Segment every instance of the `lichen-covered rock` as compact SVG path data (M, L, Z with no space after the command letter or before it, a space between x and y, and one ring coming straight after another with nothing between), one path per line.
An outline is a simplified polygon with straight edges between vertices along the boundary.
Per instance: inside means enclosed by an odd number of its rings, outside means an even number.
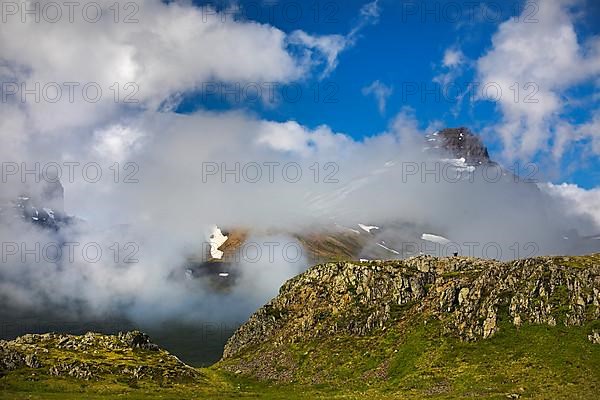
M131 331L126 333L120 332L117 337L122 341L129 347L135 349L142 349L154 351L160 350L159 349L158 345L152 343L149 336L139 331Z
M197 380L201 376L197 370L185 364L176 357L161 349L151 341L147 334L137 331L122 332L115 336L90 333L80 336L53 333L24 335L12 341L0 341L0 374L23 368L41 368L51 376L69 377L84 380L99 380L106 376L117 376L135 380L148 379L164 382L184 382Z
M27 367L37 369L35 368L39 368L42 366L41 363L37 357L36 354L27 354L24 359L24 363Z
M9 371L17 369L21 367L25 364L25 358L23 354L13 349L9 348L3 340L0 344L0 371Z
M49 368L49 374L53 376L68 376L73 377L78 379L89 380L95 378L100 371L99 368L95 368L93 364L77 361L75 362L62 362L56 363Z
M596 344L600 344L600 331L595 330L591 333L593 334L588 335L588 340L593 343Z

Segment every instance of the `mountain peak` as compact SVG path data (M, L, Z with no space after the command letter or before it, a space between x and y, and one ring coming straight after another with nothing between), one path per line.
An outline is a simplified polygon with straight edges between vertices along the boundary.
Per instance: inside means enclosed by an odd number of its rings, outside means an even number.
M488 164L492 162L489 156L487 148L479 136L475 134L467 127L459 127L457 128L447 128L427 136L429 142L436 142L436 147L444 150L452 154L456 158L464 158L467 165L475 165Z

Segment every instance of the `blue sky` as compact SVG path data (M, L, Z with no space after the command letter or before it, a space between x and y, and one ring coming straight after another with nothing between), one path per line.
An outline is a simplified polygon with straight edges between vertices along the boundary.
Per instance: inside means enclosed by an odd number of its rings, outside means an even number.
M484 137L493 157L508 163L515 161L537 163L542 178L558 183L565 181L587 188L600 186L600 163L596 154L590 151L592 137L583 137L566 145L560 157L550 156L555 134L551 133L542 141L548 148L511 155L493 126L503 121L503 110L497 102L483 99L457 100L453 94L475 82L486 82L478 72L477 61L493 49L493 38L504 23L519 17L522 26L526 20L531 26L544 25L546 16L537 4L520 1L485 1L476 6L470 1L410 1L378 0L379 17L362 27L356 37L356 42L339 54L337 66L325 77L318 71L290 85L285 100L266 105L259 101L222 101L219 95L188 93L178 108L179 112L187 113L203 108L225 110L235 108L249 109L266 119L281 121L294 120L310 128L325 124L335 132L341 132L358 139L383 132L403 108L410 107L423 129L430 126L467 126ZM287 33L302 30L314 35L346 35L360 23L360 11L367 1L300 1L260 2L254 1L241 1L239 18L271 25ZM554 110L548 129L552 132L557 121L565 121L576 126L589 122L598 107L598 74L591 73L582 79L573 79L551 92L565 101L559 110ZM600 5L592 1L564 1L563 13L569 13L581 52L585 52L585 44L600 34ZM391 91L385 102L385 110L380 110L374 94L366 94L364 89L377 80ZM543 90L537 93L516 75L513 83L518 83L520 97L531 93L532 99L544 95ZM446 51L454 51L461 55L460 63L454 68L444 67L443 62ZM422 89L440 94L446 87L450 98L437 98L432 93L421 95ZM508 84L503 87L503 97L515 96L515 91ZM450 76L444 85L438 81L445 73ZM221 11L229 3L220 3ZM299 100L295 100L295 93L301 93ZM501 64L501 56L494 63ZM321 95L315 99L317 89ZM207 2L197 2L198 7ZM525 104L522 112L528 112Z

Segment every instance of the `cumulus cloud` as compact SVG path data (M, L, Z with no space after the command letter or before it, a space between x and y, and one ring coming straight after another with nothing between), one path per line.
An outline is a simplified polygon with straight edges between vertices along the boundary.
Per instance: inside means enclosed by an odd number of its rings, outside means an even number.
M119 162L128 159L135 150L142 138L143 134L126 126L120 125L113 125L107 128L94 132L94 141L95 139L94 150L100 159L113 160Z
M338 53L344 45L339 35L325 35L315 38L299 30L290 36L275 27L250 21L242 21L215 11L208 6L198 8L187 2L164 2L157 0L138 0L134 23L113 22L112 1L103 0L95 3L102 6L104 19L97 23L91 23L76 12L72 22L62 20L57 23L37 22L31 17L23 23L20 15L7 16L0 35L0 63L3 67L0 74L3 83L17 83L17 88L2 86L9 102L20 103L23 96L28 120L36 131L50 133L94 124L121 114L129 109L155 109L183 93L203 89L207 83L222 82L246 83L251 82L273 82L286 83L306 77L318 61L297 54L289 45L294 41L301 46L300 53L311 50L315 59L326 58L328 73L335 68ZM38 92L38 97L25 94L26 90ZM56 102L57 84L62 94Z
M596 188L587 190L575 184L564 183L557 185L549 183L539 186L552 196L560 201L565 206L562 208L565 213L584 217L594 221L596 228L600 227L600 189ZM598 234L599 232L595 231L593 232L588 232L588 234Z
M449 68L453 68L459 66L464 63L465 56L460 49L450 48L452 49L447 49L444 53L443 62L443 66Z
M338 58L340 53L349 47L350 43L346 37L342 35L330 35L324 36L312 35L302 31L294 31L289 38L290 43L301 46L304 50L304 58L311 62L315 62L326 65L321 75L322 79L327 76L338 66Z
M592 37L583 43L578 37L575 25L577 17L573 9L580 3L575 0L538 1L539 11L536 15L536 22L527 21L524 15L516 19L511 19L501 24L492 39L492 47L487 53L477 60L477 71L480 82L499 85L502 92L499 97L496 93L490 94L490 98L496 101L502 113L502 122L493 128L499 134L504 146L504 155L508 158L526 158L534 156L540 152L547 152L556 133L554 128L566 106L563 96L566 90L584 82L592 82L600 73L600 42L598 37ZM566 138L562 138L554 154L559 157ZM515 95L515 87L519 87L518 95Z
M312 130L294 122L264 121L242 113L179 115L172 113L184 94L204 90L204 83L288 83L307 79L322 67L326 76L337 67L339 53L353 45L364 27L376 21L378 13L377 1L364 6L351 32L345 35L313 35L299 30L289 34L271 25L244 20L227 11L218 11L210 6L198 7L187 1L137 0L116 18L113 1L103 0L92 3L101 7L103 18L95 23L83 17L81 4L75 11L72 22L68 14L55 24L29 15L23 23L21 14L7 15L0 31L0 72L3 100L0 110L1 154L3 161L30 167L50 163L98 164L102 168L99 182L90 183L76 167L74 179L64 177L66 211L81 218L58 236L19 222L1 227L3 242L45 243L68 240L101 244L106 252L113 242L131 242L140 246L140 263L131 265L104 259L92 266L80 257L66 265L61 262L16 262L16 269L3 264L0 292L11 306L61 309L66 313L86 313L100 315L121 309L133 319L161 319L174 315L195 320L211 317L212 304L231 304L220 309L229 320L242 308L235 302L254 305L264 301L283 281L299 271L297 267L285 269L285 259L270 262L281 270L248 266L253 271L235 295L222 299L176 277L185 261L208 238L210 225L273 227L274 217L290 216L286 223L306 222L306 214L301 207L296 214L290 211L306 193L309 168L319 157L327 157L352 141L324 126ZM272 162L284 164L292 161L301 163L305 183L294 184L284 181L284 194L273 185L221 185L221 174L205 184L204 162L235 169L237 163ZM23 192L20 173L15 182L2 182L1 206ZM19 5L41 9L45 4L37 1ZM277 183L288 178L278 168Z
M375 0L362 6L360 10L359 20L357 24L353 28L348 36L350 41L354 41L360 33L366 26L371 25L378 24L381 13L381 8L379 4L379 0Z
M460 48L456 46L451 47L446 49L443 56L439 73L433 78L433 81L439 84L444 92L449 91L458 77L462 75L464 71L471 63ZM459 112L462 106L462 101L471 89L470 87L466 87L462 93L457 93L456 98L458 100L451 111L455 114Z
M296 232L331 230L338 226L356 226L360 223L382 226L398 226L385 237L386 245L393 249L413 233L434 232L458 242L495 243L505 251L501 258L511 258L507 251L513 244L535 243L540 254L563 252L561 233L567 227L591 233L598 226L579 215L561 213L567 205L537 191L535 186L505 182L488 182L481 175L459 182L441 172L440 158L445 155L425 151L424 134L432 128L422 127L409 109L403 110L383 133L359 141L325 126L312 129L295 122L271 122L243 112L198 112L188 115L150 111L117 122L89 140L106 146L79 147L76 142L69 144L64 153L78 151L76 160L82 163L98 161L98 152L116 154L137 166L136 183L115 183L111 176L94 184L79 180L65 184L68 211L85 219L60 232L62 239L19 221L0 229L3 242L35 244L62 241L99 244L106 254L100 262L89 263L80 252L74 262L22 262L13 258L0 269L3 301L12 307L42 309L49 306L69 314L101 316L121 313L135 321L164 321L174 317L189 321L219 320L238 321L271 296L284 281L310 265L306 256L292 263L280 255L271 261L263 257L257 262L237 262L241 281L228 293L216 293L198 281L185 278L186 259L201 250L214 223L226 228L249 229L261 243L278 242L280 247L295 240L288 236ZM122 259L114 260L114 243L120 243L122 256L130 253L123 245L133 243L140 248L134 255L140 262L129 264ZM121 152L124 143L136 142L133 151Z

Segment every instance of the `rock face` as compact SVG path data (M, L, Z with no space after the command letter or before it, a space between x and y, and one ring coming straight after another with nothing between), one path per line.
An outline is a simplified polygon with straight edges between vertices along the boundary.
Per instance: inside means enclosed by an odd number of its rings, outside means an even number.
M468 165L474 165L488 164L492 162L489 156L488 151L479 136L474 135L468 128L462 127L457 128L447 128L440 131L434 136L432 135L428 136L431 140L436 142L438 148L444 149L456 158L464 158Z
M39 368L41 365L35 354L30 354L26 355L17 350L5 345L6 342L0 341L0 371L13 370L26 366L30 368Z
M118 334L118 339L127 344L127 346L133 349L142 349L154 351L158 351L159 349L158 345L151 343L149 336L141 332L137 331L129 331L131 332L122 333L122 332Z
M270 361L267 356L286 346L340 336L365 337L387 329L429 320L437 321L442 325L443 334L459 338L463 341L475 341L489 338L498 333L500 320L516 325L533 324L580 326L600 318L600 255L580 257L543 257L504 263L464 257L438 258L422 256L401 261L356 263L352 262L329 263L316 266L283 285L278 296L259 310L234 334L225 347L223 362L229 369L259 376L242 362L235 362L251 350L256 365L268 365ZM597 339L597 333L590 336L592 341Z
M0 376L10 371L26 368L36 369L38 373L53 376L71 377L86 380L99 380L110 375L135 380L148 379L159 380L163 382L183 382L195 380L199 377L199 373L153 343L147 335L138 331L130 331L113 336L90 333L80 336L50 333L46 334L28 334L11 341L0 341Z
M65 214L64 207L64 187L58 178L54 177L43 177L39 176L37 181L25 183L19 182L14 182L10 179L7 179L7 185L4 185L4 192L0 194L0 219L4 224L14 219L26 221L45 228L49 228L57 230L62 226L69 223L71 219Z

